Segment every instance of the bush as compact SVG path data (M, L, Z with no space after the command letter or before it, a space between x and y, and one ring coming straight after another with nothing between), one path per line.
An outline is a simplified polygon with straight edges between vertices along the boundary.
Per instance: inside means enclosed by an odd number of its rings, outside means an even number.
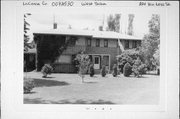
M103 77L107 76L106 75L106 67L107 66L103 65L101 71L102 78Z
M43 75L44 78L46 78L48 74L51 74L53 70L52 66L50 64L46 64L42 67L41 71Z
M124 66L123 71L124 76L129 77L127 76L131 75L132 71L132 69L131 65L127 62Z
M35 84L33 79L25 78L24 79L24 93L30 93L31 91L35 86Z
M157 68L157 75L160 75L160 68Z
M115 63L113 67L113 73L112 74L115 78L117 75L117 65Z
M141 75L141 77L143 73L144 74L145 73L147 69L145 63L144 65L138 57L137 61L136 59L135 62L133 66L132 70L135 76L138 77Z
M90 70L89 68L90 72L90 77L93 77L94 75L94 67L92 63L90 66Z
M135 60L139 57L142 59L142 55L141 54L138 50L134 49L129 49L131 50L125 50L122 54L117 56L118 66L120 70L121 73L123 73L123 70L124 66L127 62L131 65L133 65Z

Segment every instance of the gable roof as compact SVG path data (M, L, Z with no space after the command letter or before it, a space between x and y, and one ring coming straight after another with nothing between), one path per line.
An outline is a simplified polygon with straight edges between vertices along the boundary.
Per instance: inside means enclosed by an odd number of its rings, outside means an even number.
M137 38L139 37L132 36L125 34L121 34L116 32L108 31L93 31L85 30L69 29L49 29L51 30L43 31L39 31L32 33L35 34L42 34L57 35L64 35L79 36L87 36L95 38L111 39L117 39L132 40L142 40L142 38Z

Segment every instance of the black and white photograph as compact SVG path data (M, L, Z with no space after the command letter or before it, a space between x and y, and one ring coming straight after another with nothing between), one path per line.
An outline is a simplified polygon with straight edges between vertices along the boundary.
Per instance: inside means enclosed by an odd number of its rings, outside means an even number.
M62 1L33 1L23 0L21 1L2 1L1 36L0 42L1 48L0 78L1 98L0 103L1 111L0 115L2 119L70 119L74 118L83 119L145 119L179 119L179 28L179 2L159 1Z
M145 13L143 12L128 13L118 12L120 13L98 14L94 13L90 14L39 14L25 13L24 16L24 86L24 104L116 104L120 105L129 104L148 104L152 105L159 104L159 99L160 91L159 89L160 81L160 14Z

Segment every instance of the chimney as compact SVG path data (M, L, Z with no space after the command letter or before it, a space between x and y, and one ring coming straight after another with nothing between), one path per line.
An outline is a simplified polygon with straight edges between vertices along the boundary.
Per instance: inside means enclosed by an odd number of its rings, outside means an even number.
M53 14L53 29L57 29L57 23L55 19L55 14Z
M57 29L57 23L55 21L53 24L53 29Z

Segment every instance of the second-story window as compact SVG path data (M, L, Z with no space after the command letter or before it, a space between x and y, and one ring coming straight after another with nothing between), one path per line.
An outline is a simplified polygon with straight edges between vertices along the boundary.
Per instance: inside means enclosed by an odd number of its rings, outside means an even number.
M78 37L69 37L71 41L70 40L69 46L75 46L77 38Z
M87 40L87 46L91 46L91 39L89 37Z
M100 47L100 39L96 39L96 47Z
M104 39L104 47L108 47L108 40L106 39Z

